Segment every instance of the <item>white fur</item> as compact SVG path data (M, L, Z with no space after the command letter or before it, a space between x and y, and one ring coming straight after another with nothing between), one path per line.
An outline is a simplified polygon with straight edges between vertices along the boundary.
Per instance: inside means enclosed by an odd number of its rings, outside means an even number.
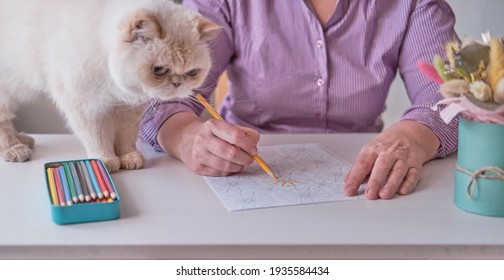
M29 159L31 141L15 131L11 121L19 104L30 100L42 93L49 94L66 117L69 125L82 141L89 156L103 158L111 173L120 168L130 169L143 167L143 158L134 147L138 130L138 122L143 103L154 97L167 100L177 97L184 97L191 93L191 89L199 86L208 72L210 61L204 35L198 34L202 29L196 27L206 22L201 16L167 0L0 0L0 150L7 161L24 161ZM154 15L162 30L163 36L126 42L125 37L132 20L139 11L146 11ZM177 75L166 76L166 80L152 79L151 67L158 64L169 66ZM187 79L178 87L173 86L185 72L195 69L201 69L198 77ZM177 56L175 46L185 48L186 55L181 63L172 59ZM203 32L212 32L218 28L208 23Z

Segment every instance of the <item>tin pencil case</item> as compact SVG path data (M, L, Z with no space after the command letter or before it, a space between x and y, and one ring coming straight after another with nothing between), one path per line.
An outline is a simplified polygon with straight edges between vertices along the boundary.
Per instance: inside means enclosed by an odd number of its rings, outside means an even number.
M52 221L57 224L67 224L100 221L118 219L120 215L120 199L117 190L109 173L102 161L98 159L82 159L75 160L45 163L44 167L46 184L49 196Z

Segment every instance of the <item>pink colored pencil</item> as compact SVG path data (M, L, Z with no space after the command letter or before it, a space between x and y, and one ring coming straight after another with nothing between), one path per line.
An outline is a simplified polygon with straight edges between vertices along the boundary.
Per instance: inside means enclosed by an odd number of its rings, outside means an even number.
M58 199L60 203L60 206L66 206L64 193L63 189L59 172L58 168L51 168L53 169L54 179L56 185L56 189L58 194Z
M98 166L94 160L90 161L91 165L96 177L101 190L104 196L104 197L108 198L109 196L109 192L105 183L103 179L100 171L98 167Z
M96 162L96 164L99 168L103 179L104 179L106 186L109 191L110 195L111 198L115 200L117 197L117 196L111 183L106 171L101 163L102 162Z

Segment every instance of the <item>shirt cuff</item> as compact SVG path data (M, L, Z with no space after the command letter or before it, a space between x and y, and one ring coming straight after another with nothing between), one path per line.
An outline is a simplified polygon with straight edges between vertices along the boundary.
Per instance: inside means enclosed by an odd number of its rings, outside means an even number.
M423 124L430 128L438 138L440 141L440 146L438 149L437 153L432 159L443 158L451 154L457 150L458 142L458 118L454 118L449 124L446 124L441 118L438 113L429 109L422 109L418 108L415 110L408 111L402 116L401 120L413 120Z
M142 119L140 130L140 138L153 147L156 151L160 152L164 152L163 148L159 144L157 140L157 135L162 124L169 118L175 114L181 112L191 112L197 114L190 105L183 102L171 102L167 103L157 102L152 102L147 108L144 113Z

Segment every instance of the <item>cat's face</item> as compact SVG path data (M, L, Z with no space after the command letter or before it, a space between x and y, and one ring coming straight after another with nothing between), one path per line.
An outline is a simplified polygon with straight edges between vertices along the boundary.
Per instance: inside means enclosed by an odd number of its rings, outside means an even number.
M148 98L156 98L167 100L179 97L187 97L192 93L191 89L197 88L202 84L208 73L211 65L211 60L206 42L216 36L219 31L220 27L193 12L187 12L184 7L181 11L187 14L155 14L145 10L139 10L125 20L120 26L120 31L119 41L109 57L109 68L115 83L128 95L125 99L132 102L144 101Z

